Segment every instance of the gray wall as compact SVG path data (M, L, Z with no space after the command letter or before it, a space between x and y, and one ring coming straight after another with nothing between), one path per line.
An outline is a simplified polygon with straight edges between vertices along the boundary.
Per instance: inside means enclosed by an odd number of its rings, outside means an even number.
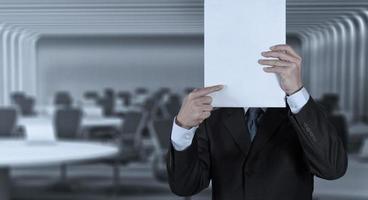
M169 87L179 91L186 87L195 87L202 86L203 82L203 38L198 36L179 36L123 37L114 36L86 37L42 37L38 43L37 57L38 67L37 77L38 101L44 103L48 103L56 91L63 90L69 90L75 97L80 98L85 90L101 90L107 87L111 87L117 90L131 90L137 87L142 86L152 89L156 89L163 86Z

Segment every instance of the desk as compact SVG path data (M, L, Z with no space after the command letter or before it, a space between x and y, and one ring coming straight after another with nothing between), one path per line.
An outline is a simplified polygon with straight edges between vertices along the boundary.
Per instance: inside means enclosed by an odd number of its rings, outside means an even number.
M91 127L92 126L104 126L120 127L121 125L121 119L117 117L107 117L103 116L103 110L100 106L92 105L86 105L81 108L83 112L83 117L81 126ZM36 109L39 114L38 116L32 118L39 118L52 119L56 109L55 106L37 106Z
M114 111L116 113L123 113L123 114L131 111L140 112L142 112L142 106L134 105L128 106L120 105L116 105Z
M349 126L349 147L350 152L358 152L360 149L361 151L361 146L363 145L363 141L365 141L368 137L368 124L362 123L358 123L354 124L351 124L353 125Z
M37 134L37 135L41 134L40 137L44 139L51 138L55 138L56 134L53 125L53 117L49 116L38 116L36 117L24 117L20 118L18 122L18 126L22 126L25 128L26 134ZM82 133L86 133L92 128L99 128L112 127L118 129L123 125L124 120L120 118L116 117L91 116L86 116L88 117L83 117L81 123L81 127ZM37 129L31 128L35 126L33 125L37 125Z
M87 117L84 117L82 120L82 125L81 123L82 128L99 127L113 127L118 128L122 126L123 121L121 118L115 117L108 117L91 116Z
M362 123L358 123L351 125L349 128L349 134L353 137L368 137L368 124Z
M96 159L113 156L118 152L118 148L112 145L102 144L94 142L77 142L61 141L49 143L31 143L24 140L14 140L9 139L5 140L0 140L0 200L9 200L10 186L9 182L10 180L9 172L11 167L29 167L54 165L58 164L84 161Z
M81 123L81 128L100 127L104 127L109 126L117 128L121 127L124 120L118 117L113 117L93 116L86 116L88 117L83 117ZM35 117L23 117L19 119L18 124L19 125L27 127L27 125L37 122L38 123L42 123L46 125L53 125L53 118L50 116L39 116Z

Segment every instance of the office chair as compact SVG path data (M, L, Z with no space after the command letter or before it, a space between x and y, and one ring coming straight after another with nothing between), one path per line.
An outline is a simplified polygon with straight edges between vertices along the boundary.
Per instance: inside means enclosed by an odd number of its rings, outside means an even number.
M16 110L15 108L9 108L3 107L1 108L0 109L0 137L10 137L15 130L16 126L16 121L17 117Z
M166 103L164 103L163 108L165 115L166 118L170 118L173 119L178 113L180 109L181 105L181 100L180 96L176 95L170 95Z
M82 118L82 114L81 110L73 108L61 108L56 111L54 118L54 125L57 138L60 139L70 140L77 139L79 131ZM67 177L67 166L63 163L61 166L61 182L65 184Z
M132 102L132 97L131 93L126 91L121 91L123 92L119 92L118 95L118 96L122 101L125 107L126 106L130 106Z
M148 93L148 89L143 87L138 87L135 91L135 93L139 95L140 94L147 94Z
M13 92L11 96L11 101L14 106L17 106L20 111L20 114L24 116L30 116L35 114L34 108L35 102L34 98L27 96L25 93L21 92Z
M22 103L21 107L22 109L22 115L26 116L30 116L35 115L34 107L35 103L35 102L34 98L30 97L27 97Z
M109 158L105 158L98 161L97 162L106 164L112 166L113 170L113 180L114 192L117 192L120 184L120 165L125 165L131 162L138 161L143 157L142 140L142 130L144 126L144 113L135 111L131 111L125 114L123 125L116 135L110 135L110 138L104 137L104 142L113 143L119 148L119 152L116 156Z
M170 138L172 126L173 121L171 119L169 120L163 119L165 120L155 120L151 121L149 125L149 129L151 134L151 136L154 142L154 158L153 165L152 167L155 178L161 182L163 182L167 181L168 177L167 176L165 162L165 155L170 146Z
M55 106L62 107L71 107L73 103L73 100L70 94L68 93L70 92L64 91L60 91L55 94L54 101Z
M105 89L104 93L104 97L103 97L99 99L98 104L102 107L104 114L104 116L112 116L114 115L115 107L115 94L113 90L108 88L109 89Z
M98 92L94 91L88 91L84 93L84 98L89 99L91 99L96 100L100 98Z
M147 98L144 103L143 106L143 110L146 114L148 118L148 119L152 119L151 118L153 115L154 108L155 106L155 100L151 97L152 98Z
M78 136L78 134L82 118L82 111L78 109L72 108L61 108L56 111L54 121L55 128L56 134L59 139L76 139Z
M119 152L117 156L112 160L113 167L114 185L117 187L119 184L120 175L120 171L119 164L126 164L130 162L139 161L143 157L142 140L142 131L144 126L144 122L145 118L143 112L129 111L125 116L123 125L121 131L119 135L115 140L119 147Z
M159 120L154 120L150 122L149 127L152 139L154 140L154 144L155 148L154 157L152 164L152 168L154 176L158 181L163 182L167 182L168 180L168 176L166 168L166 161L165 156L169 149L171 144L169 143L171 142L170 137L172 129L173 121L172 119L163 119ZM187 200L191 199L191 197L186 197L183 199Z
M13 92L11 95L11 103L14 105L19 105L20 101L21 101L26 98L26 94L23 92Z
M162 118L161 119L166 117L165 114L165 112L163 108L164 104L166 101L165 97L169 94L167 89L160 89L153 94L151 98L153 100L153 104L150 113L151 111L151 118L156 119Z

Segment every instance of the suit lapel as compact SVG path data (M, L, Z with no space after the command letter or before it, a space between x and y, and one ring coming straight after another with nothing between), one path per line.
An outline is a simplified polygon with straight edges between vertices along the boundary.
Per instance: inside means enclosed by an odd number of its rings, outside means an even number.
M245 125L245 114L243 109L239 108L227 108L225 109L224 124L225 126L233 138L235 142L245 156L245 158L248 154L251 142L250 143L250 138L249 134Z
M287 117L287 113L286 109L274 108L268 108L261 120L258 128L257 133L253 141L252 146L251 153L252 155L256 153L261 150L273 135L275 134L276 130L284 119Z

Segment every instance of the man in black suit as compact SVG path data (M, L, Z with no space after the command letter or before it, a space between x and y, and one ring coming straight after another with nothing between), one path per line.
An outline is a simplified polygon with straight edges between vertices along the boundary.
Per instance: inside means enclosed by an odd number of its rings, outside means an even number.
M168 153L167 166L170 187L175 194L183 196L190 196L198 193L207 187L212 180L212 199L217 200L312 200L314 176L330 180L337 179L345 174L347 167L347 157L344 147L333 126L326 115L315 102L303 86L301 78L301 58L289 45L276 45L269 51L261 53L264 57L273 59L261 59L258 63L269 66L262 69L268 73L275 73L279 76L281 88L286 92L287 108L222 108L214 110L211 105L212 99L207 95L222 89L221 85L195 90L186 97L174 123L171 138L171 148Z

